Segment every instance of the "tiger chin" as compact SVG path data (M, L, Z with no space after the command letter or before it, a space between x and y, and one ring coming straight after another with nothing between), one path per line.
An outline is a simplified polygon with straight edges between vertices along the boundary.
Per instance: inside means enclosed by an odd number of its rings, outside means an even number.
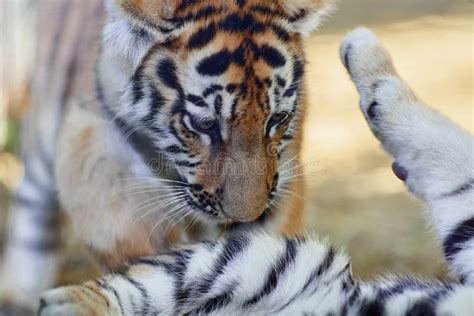
M304 206L301 197L304 192L299 156L306 103L303 78L305 63L302 40L319 25L321 18L331 12L332 7L329 1L160 1L106 0L107 16L96 74L97 103L101 116L83 109L80 104L71 106L63 124L57 150L55 170L61 204L69 215L80 239L104 268L111 271L129 260L157 253L177 243L216 238L223 233L231 234L245 230L257 230L288 235L302 233Z

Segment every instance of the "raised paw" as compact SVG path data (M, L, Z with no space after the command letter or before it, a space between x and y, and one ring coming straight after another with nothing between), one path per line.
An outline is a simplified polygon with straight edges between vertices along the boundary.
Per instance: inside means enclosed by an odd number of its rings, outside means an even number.
M343 63L350 73L356 84L364 84L364 81L373 77L395 74L395 70L393 66L391 58L389 54L382 45L376 35L367 28L358 28L348 33L341 44L340 51L341 58Z
M37 314L41 316L56 315L81 316L96 315L121 315L120 309L115 306L108 296L99 288L94 284L92 283L81 286L73 286L63 287L47 291L42 296L40 300L40 306Z
M400 179L404 180L412 192L423 198L440 196L445 192L449 192L472 178L472 167L473 160L471 150L474 141L469 134L462 130L442 115L436 112L418 100L410 89L398 75L393 65L391 56L378 39L371 31L365 28L358 28L347 35L343 41L340 49L341 59L348 71L360 94L360 107L373 133L381 142L384 147L394 158L396 162L393 166L394 172Z
M374 33L365 28L358 28L347 35L341 45L340 52L342 61L347 69L359 92L361 97L360 105L362 111L374 133L382 142L386 141L391 142L384 136L388 136L403 123L407 116L410 116L410 110L403 108L404 105L413 104L416 100L413 94L410 90L398 76L392 62L391 56L383 46Z

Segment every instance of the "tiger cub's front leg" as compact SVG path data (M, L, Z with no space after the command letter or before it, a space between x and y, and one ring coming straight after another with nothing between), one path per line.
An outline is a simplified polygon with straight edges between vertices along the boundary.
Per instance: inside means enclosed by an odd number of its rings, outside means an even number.
M406 184L411 192L422 199L428 204L435 227L442 242L446 256L461 279L470 284L474 284L474 151L474 140L471 135L454 124L449 119L420 102L406 84L397 75L390 56L373 33L362 27L350 33L341 45L341 58L356 85L361 97L360 106L374 134L382 143L385 149L395 158L394 171Z
M118 301L108 292L103 290L100 286L98 282L92 281L82 285L63 287L48 291L43 296L40 302L40 306L37 315L101 315L105 316L110 315L122 315L121 307Z

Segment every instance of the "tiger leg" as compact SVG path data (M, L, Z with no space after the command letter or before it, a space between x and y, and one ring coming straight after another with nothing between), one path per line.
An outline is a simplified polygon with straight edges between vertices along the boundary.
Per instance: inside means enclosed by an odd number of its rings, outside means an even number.
M411 192L425 201L430 209L430 216L444 249L445 256L461 280L468 284L474 284L474 153L474 138L467 132L458 127L443 115L433 110L418 100L409 88L396 73L389 54L383 47L375 35L368 30L361 28L350 33L343 42L341 48L341 57L361 96L360 106L374 135L380 140L386 151L395 158L394 171L404 181Z
M0 309L0 314L8 308L23 307L20 309L35 308L40 293L54 285L59 262L57 254L59 243L59 208L56 197L55 184L52 164L54 147L50 141L46 141L44 135L40 134L30 140L30 145L24 137L22 155L25 173L21 183L16 192L11 213L11 221L9 235L2 267L0 271L1 276L0 287L0 298L2 302Z

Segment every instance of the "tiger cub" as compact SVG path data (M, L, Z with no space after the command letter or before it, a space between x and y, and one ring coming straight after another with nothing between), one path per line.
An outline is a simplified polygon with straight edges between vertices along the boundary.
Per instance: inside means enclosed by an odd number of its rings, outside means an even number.
M105 268L112 269L131 259L153 254L179 241L216 238L219 234L255 229L292 235L302 232L304 208L300 197L304 191L299 164L305 106L303 78L305 63L302 39L312 31L331 7L328 1L271 1L265 0L243 1L163 1L107 0L107 19L103 35L102 49L97 66L97 95L102 117L75 106L67 113L59 141L55 166L60 200L71 218L81 240Z
M425 281L411 277L399 278L391 277L372 282L363 282L353 277L348 256L324 243L308 237L286 238L257 233L222 238L217 241L203 242L179 248L159 256L136 259L116 273L107 275L79 286L64 287L46 292L41 302L39 315L313 315L472 315L474 308L474 157L472 153L474 137L422 103L396 73L390 57L375 35L362 27L350 33L341 45L341 57L361 96L361 109L371 129L387 151L395 160L393 168L397 176L404 180L409 190L427 204L433 226L442 244L445 256L459 282Z
M304 186L299 157L305 111L303 38L313 32L332 7L329 0L253 1L129 0L105 0L106 18L96 70L96 100L95 104L77 102L69 104L58 138L54 167L59 200L71 219L79 238L106 271L114 269L131 259L154 254L178 242L217 238L220 234L256 230L292 235L302 233L304 210ZM33 181L36 165L30 167L19 190L19 203L30 211L21 212L19 224L26 222L28 227L18 228L19 239L34 239L35 245L50 239L48 228L38 218L56 218L56 214L37 200L55 201L55 193L49 182ZM17 256L9 256L6 274L11 285L18 288L20 277L22 290L31 301L37 289L53 283L44 279L44 266L52 266L49 254L22 248ZM19 260L36 270L25 279ZM47 167L38 174L50 174ZM49 183L45 191L41 183Z

